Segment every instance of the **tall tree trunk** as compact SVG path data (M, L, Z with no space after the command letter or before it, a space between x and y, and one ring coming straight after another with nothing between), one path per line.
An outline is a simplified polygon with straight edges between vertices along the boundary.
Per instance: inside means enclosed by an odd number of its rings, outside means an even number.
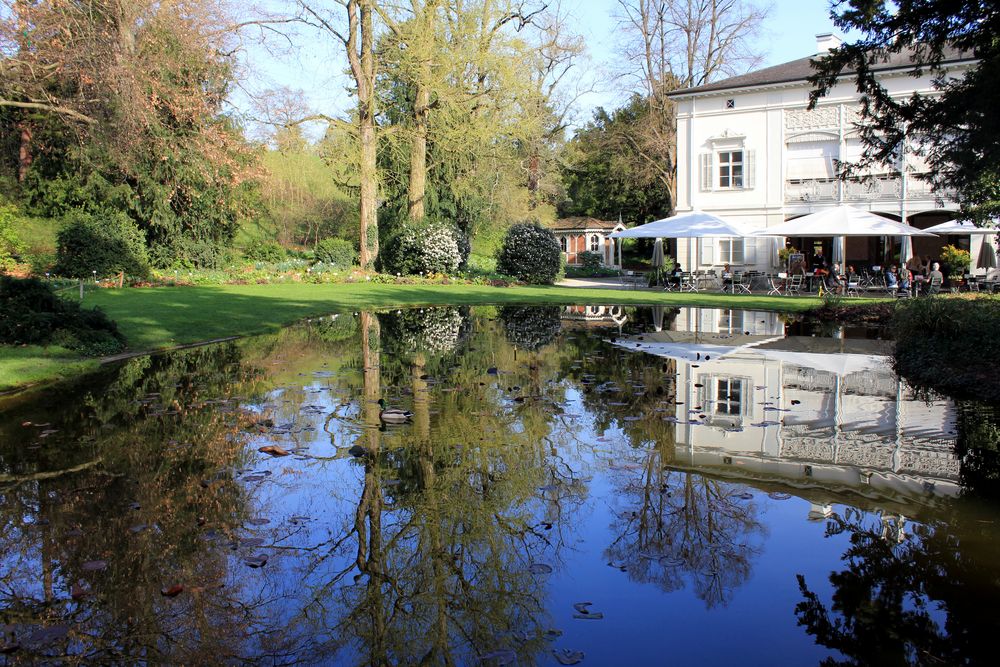
M22 121L19 125L20 133L20 140L18 160L18 181L23 183L25 179L33 161L33 157L31 145L32 137L32 132L30 124L26 121Z
M425 215L425 203L427 168L426 163L430 92L428 87L425 83L430 76L430 61L421 64L421 77L424 81L418 81L413 109L414 119L414 127L411 146L408 194L408 214L410 219L414 221L422 220Z
M354 71L358 87L359 115L360 163L359 169L360 181L360 261L362 268L370 268L379 253L377 210L377 176L375 122L375 69L373 16L374 12L373 0L353 0L360 8L360 71Z

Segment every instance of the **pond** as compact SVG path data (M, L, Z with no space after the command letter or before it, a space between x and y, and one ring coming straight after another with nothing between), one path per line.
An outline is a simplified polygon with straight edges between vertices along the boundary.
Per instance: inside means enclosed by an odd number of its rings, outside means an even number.
M790 321L775 313L711 309L504 306L339 314L313 320L270 335L129 360L81 379L7 397L0 407L0 662L229 664L802 664L975 664L990 661L1000 626L1000 534L996 520L998 414L913 390L892 373L884 332ZM403 424L382 423L379 400L412 414Z

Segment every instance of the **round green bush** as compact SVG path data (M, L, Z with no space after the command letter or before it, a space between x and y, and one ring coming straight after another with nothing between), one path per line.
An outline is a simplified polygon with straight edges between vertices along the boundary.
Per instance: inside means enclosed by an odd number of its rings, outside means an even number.
M459 241L460 233L450 224L429 219L420 223L404 223L388 241L387 245L380 254L380 263L383 271L389 273L411 274L440 273L448 274L454 273L463 261Z
M320 241L317 245L315 251L315 259L319 262L341 268L350 268L356 264L358 254L354 247L354 244L345 239L337 238L328 238Z
M560 246L553 232L537 223L518 223L509 228L497 257L497 271L530 284L552 284L560 272L561 264L561 251Z
M57 259L55 271L59 275L77 278L90 277L96 273L97 278L108 277L120 271L132 276L144 278L149 275L150 265L145 236L136 224L125 214L118 212L108 213L99 217L85 212L71 212L64 217L64 227L57 235Z
M278 243L271 241L253 240L249 242L244 250L244 255L246 259L254 262L273 263L279 262L285 258L287 254L285 248Z

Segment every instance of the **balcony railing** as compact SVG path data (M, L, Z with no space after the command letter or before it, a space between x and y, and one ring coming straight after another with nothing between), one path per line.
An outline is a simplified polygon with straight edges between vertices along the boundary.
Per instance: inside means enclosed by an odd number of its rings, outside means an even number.
M878 175L868 179L853 179L845 181L829 178L805 179L788 179L785 185L785 203L888 201L902 199L902 178L898 175ZM930 182L912 175L907 178L907 200L946 199L951 198L951 191L933 191Z

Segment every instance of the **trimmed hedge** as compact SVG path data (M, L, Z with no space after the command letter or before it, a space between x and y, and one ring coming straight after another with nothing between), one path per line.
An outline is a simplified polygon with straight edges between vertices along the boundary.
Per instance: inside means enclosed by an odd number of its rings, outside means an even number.
M84 278L93 276L95 272L99 279L120 272L142 278L149 277L150 263L144 234L130 218L122 213L112 213L99 217L81 211L68 214L64 218L64 227L57 235L57 258L55 273L67 277Z
M116 324L98 309L84 309L77 303L59 298L48 284L36 279L19 279L7 276L0 276L0 344L58 345L91 356L109 355L121 351L125 344L125 339L118 331Z
M497 257L497 271L529 284L552 284L560 272L561 266L561 248L553 232L537 223L518 223L509 228Z

